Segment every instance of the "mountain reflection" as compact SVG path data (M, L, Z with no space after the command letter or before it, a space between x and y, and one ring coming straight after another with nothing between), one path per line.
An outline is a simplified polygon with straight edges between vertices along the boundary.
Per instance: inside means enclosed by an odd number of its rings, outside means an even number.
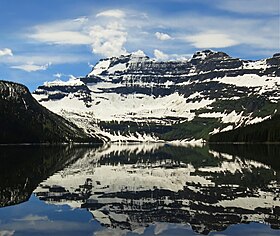
M64 165L52 164L52 159L43 163L49 163L49 167L45 166L38 172L34 171L37 183L50 176L37 187L35 191L36 196L43 200L53 204L66 204L74 208L85 208L92 213L93 217L103 225L110 228L117 228L125 231L144 232L145 227L155 222L190 224L193 230L198 233L207 234L212 231L223 231L230 225L242 223L259 222L268 224L275 229L280 229L280 206L279 173L275 153L279 153L280 147L273 146L272 154L266 150L258 151L251 146L253 155L248 153L248 149L234 147L216 146L210 150L207 146L200 148L175 147L162 144L149 144L145 145L110 145L96 149L88 149L78 150L81 155L74 154L75 158L63 157ZM64 166L66 167L52 175L57 170ZM21 186L23 190L25 183L24 179Z
M34 190L43 180L52 175L83 156L83 155L87 150L83 148L75 148L68 146L0 146L0 163L1 161L0 170L0 207L18 204L22 202L27 201Z

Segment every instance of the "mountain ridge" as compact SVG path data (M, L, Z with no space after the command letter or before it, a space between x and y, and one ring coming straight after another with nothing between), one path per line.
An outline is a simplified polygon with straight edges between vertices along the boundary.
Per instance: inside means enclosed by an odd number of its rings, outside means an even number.
M223 52L216 52L209 50L197 52L188 60L160 62L151 59L142 53L125 55L119 57L105 58L96 63L91 72L84 77L65 81L56 81L46 83L34 91L33 95L40 103L56 113L75 123L89 133L103 135L107 141L145 141L174 140L189 141L195 139L208 139L210 134L262 121L271 117L278 108L280 81L280 54L276 53L270 58L253 61L234 58Z
M100 142L98 138L87 136L80 128L42 106L34 99L26 86L12 82L0 80L0 127L1 131L0 136L0 144L23 143L57 143L68 142L66 143L75 142Z

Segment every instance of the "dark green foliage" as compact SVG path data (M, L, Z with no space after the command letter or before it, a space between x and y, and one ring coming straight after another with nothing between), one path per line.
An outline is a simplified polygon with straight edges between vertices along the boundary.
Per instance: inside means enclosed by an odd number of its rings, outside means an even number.
M100 142L99 139L89 136L76 126L63 118L51 112L39 104L32 96L26 87L22 85L10 82L0 81L0 143L4 144L15 143L50 143L73 142Z
M172 140L191 139L195 138L198 139L202 138L207 140L210 132L215 128L217 128L221 126L217 121L217 119L209 118L201 118L197 117L192 120L193 121L189 121L182 123L176 124L171 127L171 131L167 132L160 137L165 140Z
M203 138L207 140L209 136L209 132L210 132L215 128L222 127L223 129L223 124L220 124L217 119L209 118L203 118L196 117L192 121L180 123L178 122L172 125L168 125L149 122L151 123L138 123L130 121L116 122L118 121L110 121L108 122L102 121L97 124L104 130L111 131L112 133L120 131L121 135L126 135L137 132L141 134L149 134L153 133L158 137L163 140L172 140L191 139L195 138L198 139ZM175 122L175 116L174 119Z
M238 113L243 112L243 115L251 115L252 118L257 117L265 117L274 113L276 109L277 110L280 110L280 104L269 101L266 97L259 95L252 95L248 97L241 97L240 99L236 100L218 100L212 103L210 109L208 108L203 108L196 111L196 115L197 115L209 112L213 112L212 107L214 108L215 112L227 113L228 114L235 110L237 114Z
M216 134L210 137L209 142L243 142L250 143L273 142L280 142L280 115L276 115L270 119L257 124L249 125L245 127L241 127L233 130Z

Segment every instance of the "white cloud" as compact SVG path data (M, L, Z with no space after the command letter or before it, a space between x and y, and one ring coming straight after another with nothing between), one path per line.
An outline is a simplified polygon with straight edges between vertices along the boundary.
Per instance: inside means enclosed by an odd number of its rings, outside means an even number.
M86 45L91 43L91 38L87 35L79 32L71 31L58 31L60 32L52 31L46 32L39 30L38 32L30 36L33 39L43 42L57 44L64 44L81 45L85 44Z
M101 12L97 14L96 13L96 17L110 17L121 18L125 17L125 12L121 10L117 9L111 9L113 10L109 10Z
M57 74L52 75L57 78L60 78L64 75L60 73L55 73Z
M82 17L74 19L69 19L58 21L48 23L36 26L30 29L32 31L27 36L27 37L37 41L46 43L55 44L66 44L79 45L90 44L91 40L85 28L86 28L89 21L87 17Z
M29 72L39 71L41 70L45 70L52 64L50 63L43 65L38 65L31 63L27 64L19 65L15 66L11 66L11 68L22 70Z
M48 64L50 61L54 64L64 64L83 63L87 63L93 57L90 55L79 54L73 53L67 53L69 54L57 52L59 51L54 52L43 50L39 51L41 52L32 53L28 53L20 55L19 54L15 55L12 57L0 57L0 63L6 63L13 66L15 65L30 64L41 65Z
M161 53L157 52L157 57L164 59L168 52L168 59L177 58L176 54L182 54L194 52L194 48L224 48L237 45L249 46L248 51L265 50L263 49L277 50L279 39L279 31L275 30L278 26L276 17L264 18L247 17L237 18L232 15L218 15L216 16L202 15L196 13L171 15L164 16L129 10L112 9L100 12L87 17L82 17L75 19L67 19L40 25L32 28L29 37L37 41L49 44L68 45L87 45L91 47L93 53L107 57L116 56L140 49L147 51L155 49L160 50ZM43 64L47 62L38 62L34 60L35 64ZM163 40L159 49L158 40ZM66 61L73 60L76 58L65 58ZM55 63L58 59L54 58L56 60L49 60ZM8 57L4 59L10 60L13 57ZM63 63L63 59L59 60L59 63Z
M90 35L92 38L92 51L93 53L102 54L102 55L111 57L112 56L118 56L126 53L126 49L124 47L125 42L126 44L127 38L127 33L122 26L122 25L117 22L113 22L115 23L110 23L106 26L97 25L92 27L91 28Z
M154 59L158 61L176 61L181 60L179 61L187 60L192 57L192 54L167 54L157 49L155 49L154 52L154 57L155 57Z
M191 44L197 48L223 48L233 46L238 44L240 43L233 39L228 35L223 33L222 33L206 31L195 35L190 36L186 36L186 40L190 42Z
M31 215L28 215L24 217L19 219L15 219L15 221L43 221L48 220L48 217L47 216L43 216L35 215L29 214Z
M14 235L15 231L16 230L0 230L0 236L10 236Z
M155 49L154 52L155 59L159 61L165 61L169 59L169 56L161 51L157 49Z
M89 19L85 16L81 17L80 17L73 20L75 22L82 23L86 23L88 20Z
M76 80L77 78L73 75L70 74L69 76L69 80Z
M0 50L0 56L13 56L12 50L8 48L3 48L5 49Z
M92 52L104 56L117 56L126 53L126 50L124 46L127 40L127 33L122 23L125 13L117 9L100 12L93 18L82 17L72 20L71 19L58 21L36 26L31 29L32 33L27 36L39 42L52 44L67 45L88 45L92 47ZM106 16L106 18L101 19L101 16Z
M155 34L156 38L163 41L172 39L170 35L166 34L167 33L156 32Z

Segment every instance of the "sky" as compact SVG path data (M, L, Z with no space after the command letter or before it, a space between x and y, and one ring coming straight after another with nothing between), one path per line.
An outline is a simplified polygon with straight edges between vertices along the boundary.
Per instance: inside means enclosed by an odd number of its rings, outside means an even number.
M92 67L102 58L122 55L140 50L150 57L159 61L188 59L197 51L208 49L225 52L233 57L254 60L270 57L275 53L280 51L280 0L274 0L117 0L50 0L46 1L36 0L0 0L0 79L23 83L32 91L45 82L59 79L64 81L74 77L84 76L90 72Z

